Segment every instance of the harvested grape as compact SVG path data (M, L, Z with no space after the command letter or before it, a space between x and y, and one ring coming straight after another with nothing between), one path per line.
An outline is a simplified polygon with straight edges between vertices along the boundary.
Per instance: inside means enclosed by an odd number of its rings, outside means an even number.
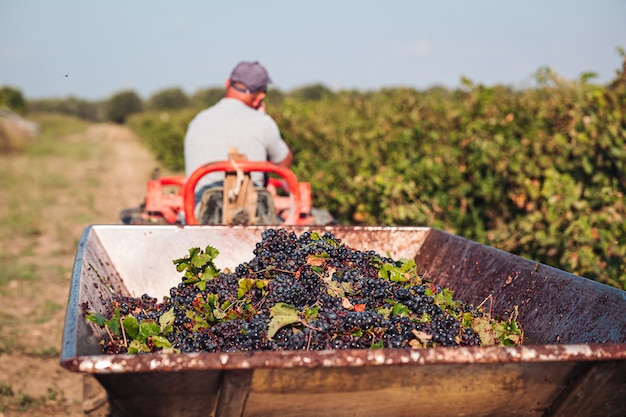
M87 311L87 319L106 329L107 336L101 341L104 353L191 352L212 352L396 348L415 348L499 345L520 345L524 334L515 320L503 320L489 315L483 309L455 300L450 289L440 287L419 274L415 260L395 260L372 251L363 251L349 247L331 233L305 232L298 236L292 231L279 228L265 230L255 248L252 259L237 266L234 271L217 269L213 261L219 253L214 247L191 248L187 256L173 261L178 271L183 273L181 282L160 301L146 294L139 298L116 296L108 307L107 317Z

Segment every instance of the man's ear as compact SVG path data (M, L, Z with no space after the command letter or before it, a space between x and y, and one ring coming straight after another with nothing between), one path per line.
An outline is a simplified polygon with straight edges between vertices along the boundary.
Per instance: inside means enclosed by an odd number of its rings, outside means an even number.
M262 104L265 97L266 97L266 93L265 92L261 92L256 95L255 96L252 102L252 107L256 109L258 109L261 105Z
M230 86L231 82L230 78L227 78L225 82L225 86L227 90Z

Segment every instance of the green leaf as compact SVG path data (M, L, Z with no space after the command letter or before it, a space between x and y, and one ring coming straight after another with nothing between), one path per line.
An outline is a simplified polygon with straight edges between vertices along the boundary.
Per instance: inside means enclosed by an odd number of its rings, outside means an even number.
M392 309L392 316L407 316L411 313L410 312L409 308L405 305L401 303L395 303Z
M238 294L238 298L240 299L244 297L246 293L252 289L254 287L253 280L248 278L244 278L239 280Z
M363 330L360 328L354 328L350 335L353 337L362 337L363 335Z
M320 275L323 274L324 270L324 269L318 266L311 265L310 268L315 272Z
M419 322L422 323L430 323L432 320L432 316L427 313L424 312L420 318L419 317Z
M155 347L163 349L166 348L172 348L171 344L168 339L162 336L156 335L150 338L151 341Z
M390 263L384 263L379 266L379 277L383 279L395 282L406 282L421 283L421 279L417 273L417 267L414 260L401 259L394 264Z
M186 317L190 319L192 326L193 330L196 331L202 328L209 328L210 326L208 322L199 314L197 312L191 311L186 311ZM206 319L212 321L213 317L211 316Z
M239 299L244 298L245 294L249 291L256 288L262 290L266 289L270 281L266 279L259 279L243 278L239 280L239 285L237 295Z
M291 324L301 322L296 308L286 303L280 302L270 308L270 313L271 319L268 328L267 337L271 340L278 330L283 327Z
M172 323L173 325L175 319L174 308L172 307L161 315L159 318L159 323L161 332L164 333L169 333L170 330L171 332Z
M205 253L207 253L211 258L211 260L215 259L219 254L219 250L214 247L207 245L207 247L205 249Z
M121 315L119 307L116 307L112 315L112 317L104 324L108 327L112 334L119 336L121 335L121 327L120 323Z
M135 339L139 331L139 324L137 320L134 316L128 315L122 320L122 324L124 328L125 333L128 338Z
M148 353L151 351L150 350L146 343L140 341L136 339L132 340L128 347L128 353L131 354L144 353Z
M468 312L464 312L462 318L462 325L464 328L468 328L472 327L473 318L474 318L473 314Z
M377 313L384 317L385 319L389 319L391 316L391 309L382 307L380 307L376 309Z
M315 306L305 309L304 315L307 321L308 322L317 318L320 307L319 305L315 305Z
M434 303L444 310L453 308L457 307L460 303L454 300L454 295L453 291L448 288L444 288L442 291L434 295Z
M193 284L203 291L206 289L206 281L214 278L218 276L220 271L215 265L213 261L219 253L217 249L209 245L203 251L196 247L189 249L189 255L185 257L177 259L173 261L176 266L177 271L181 272L185 271L184 277L182 281L186 284Z
M106 322L106 318L99 314L91 312L87 314L86 319L96 324L101 327L105 327L104 326Z
M159 325L153 321L145 321L139 324L139 331L137 335L136 339L142 342L146 342L147 338L159 334L160 330Z

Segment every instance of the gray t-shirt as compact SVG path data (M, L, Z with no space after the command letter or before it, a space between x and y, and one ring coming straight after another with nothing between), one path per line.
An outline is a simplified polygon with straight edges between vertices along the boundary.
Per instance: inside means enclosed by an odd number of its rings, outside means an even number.
M278 126L270 116L261 111L256 110L236 99L222 98L218 103L196 115L189 125L184 142L185 174L187 178L198 168L206 163L227 160L230 148L236 147L239 153L246 155L247 159L251 161L270 161L278 164L288 156L289 148L280 135ZM214 182L223 180L224 176L222 172L207 174L199 181L196 190L203 186ZM263 184L263 173L253 173L252 178L255 183Z

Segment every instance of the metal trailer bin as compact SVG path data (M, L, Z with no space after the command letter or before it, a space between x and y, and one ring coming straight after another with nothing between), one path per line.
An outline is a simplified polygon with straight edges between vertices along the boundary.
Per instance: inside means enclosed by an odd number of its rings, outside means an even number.
M185 255L191 247L215 246L221 252L216 261L218 268L233 267L253 257L252 251L266 227L224 226L142 226L98 225L87 227L79 243L73 271L63 338L61 365L69 370L93 376L104 388L115 416L220 416L254 417L269 416L568 416L626 416L626 292L432 228L422 227L286 227L298 234L306 230L329 231L353 248L373 251L396 258L413 258L436 284L453 289L457 299L476 305L488 299L494 314L504 315L516 308L526 341L520 347L474 347L413 349L390 349L172 354L104 355L99 344L103 331L85 320L82 307L102 313L113 294L139 296L145 293L160 299L181 281L172 261Z

